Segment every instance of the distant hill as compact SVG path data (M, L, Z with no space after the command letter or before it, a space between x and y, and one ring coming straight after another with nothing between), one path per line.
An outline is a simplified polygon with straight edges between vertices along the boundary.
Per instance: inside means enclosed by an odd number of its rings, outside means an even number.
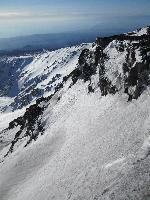
M95 41L95 38L99 35L103 37L104 36L108 36L110 35L122 33L124 31L126 32L127 30L117 30L113 31L109 30L105 31L99 27L95 27L91 30L79 32L58 33L44 34L38 34L25 36L21 36L9 38L0 38L0 54L7 53L11 51L12 52L16 51L16 53L21 51L21 53L29 51L38 51L44 49L51 50L55 50L60 48L64 48L69 46L78 45L82 43L87 43Z
M94 41L95 37L96 36L90 33L58 33L56 34L38 34L34 35L17 37L9 38L1 38L0 41L0 50L3 51L8 51L17 50L19 49L23 51L38 50L45 48L51 50L59 49L60 48L74 45L79 44L83 42L90 42Z

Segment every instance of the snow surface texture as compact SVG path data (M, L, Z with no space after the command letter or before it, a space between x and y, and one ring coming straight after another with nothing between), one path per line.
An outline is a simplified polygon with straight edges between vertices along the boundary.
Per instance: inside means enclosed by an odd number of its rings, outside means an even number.
M129 46L132 45L129 41L123 41L124 50L119 52L118 48L122 42L114 41L108 44L104 50L105 58L104 62L95 64L94 60L97 54L97 45L88 44L70 48L63 49L50 53L47 52L36 57L34 61L23 69L24 73L23 78L19 80L20 88L25 83L44 73L43 70L47 64L46 55L51 55L51 62L57 62L58 71L66 77L66 81L63 81L63 86L48 99L44 99L35 105L44 109L40 118L41 122L44 126L44 133L38 135L38 138L30 143L27 147L24 147L28 138L24 137L18 141L15 145L14 151L5 157L6 153L9 149L12 140L18 130L19 126L11 128L4 132L2 131L0 137L2 141L0 145L0 200L53 200L146 200L150 199L150 111L150 90L148 86L138 97L129 102L129 93L124 93L124 81L129 72L124 73L122 66L127 60L133 70L137 63L142 63L144 59L138 46L134 48L135 55L132 63L129 52ZM98 68L102 63L105 67L105 72L103 72L103 78L107 78L107 81L117 88L117 92L113 95L109 92L106 96L102 96L102 92L99 86L100 78L98 72ZM0 121L0 130L6 129L11 121L19 116L23 116L25 112L25 106L20 110L16 110L13 113L8 111L1 114ZM78 65L78 57L82 72L77 81L73 81L75 77L68 76L71 73L78 75L75 70ZM48 80L54 75L53 72L44 81L38 82L38 88L47 87ZM85 71L85 66L89 69L91 64L97 68L91 75L89 80L89 72ZM68 62L59 65L58 60L65 57L67 51ZM74 59L71 55L75 48L78 53ZM80 51L86 47L90 51L84 51L81 59ZM6 101L11 102L9 98L3 101L5 106ZM89 86L93 88L92 92L89 92ZM133 91L136 85L130 87ZM42 67L36 63L43 63ZM46 97L52 93L45 93ZM21 137L26 130L23 129ZM40 66L38 71L35 66ZM29 102L33 104L34 99ZM61 52L63 54L60 59ZM7 118L7 121L2 120Z

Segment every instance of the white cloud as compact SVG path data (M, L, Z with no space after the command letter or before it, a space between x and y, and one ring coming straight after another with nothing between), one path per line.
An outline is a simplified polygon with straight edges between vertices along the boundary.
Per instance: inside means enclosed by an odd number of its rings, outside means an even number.
M43 19L41 18L48 19L58 20L69 19L78 18L95 17L101 17L118 16L139 16L142 14L140 13L134 13L134 14L129 13L123 14L125 13L114 13L112 12L106 13L95 11L75 11L71 10L73 11L45 11L16 11L4 12L6 11L0 12L0 20L11 20L16 19L14 20L23 19Z
M20 12L1 12L0 15L0 19L7 19L18 18L22 17L20 18L25 17L29 17L32 15L30 13Z
M48 19L58 19L60 20L65 19L80 18L84 18L88 16L93 16L100 15L100 13L93 13L77 11L64 12L60 11L51 12L39 11L38 12L32 11L28 11L20 12L16 11L14 12L0 12L0 20L11 20L16 19L14 20L23 19L43 19L41 18Z

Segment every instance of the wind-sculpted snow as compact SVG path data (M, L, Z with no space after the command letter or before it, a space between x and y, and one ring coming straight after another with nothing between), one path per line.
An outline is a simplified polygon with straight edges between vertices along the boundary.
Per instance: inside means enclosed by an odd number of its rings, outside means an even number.
M149 77L150 71L150 48L149 35L146 28L135 32L107 38L97 39L96 43L90 44L86 44L76 47L67 48L51 52L46 52L35 57L31 63L23 68L19 76L20 77L18 82L19 88L24 88L17 94L18 103L14 105L10 98L6 98L2 107L6 106L6 101L13 106L14 112L8 111L0 114L0 200L42 200L126 200L148 200L150 196L150 111L149 103L150 99ZM29 99L27 103L23 104L23 99L28 96L38 88L42 92ZM24 107L20 110L15 110L18 107Z

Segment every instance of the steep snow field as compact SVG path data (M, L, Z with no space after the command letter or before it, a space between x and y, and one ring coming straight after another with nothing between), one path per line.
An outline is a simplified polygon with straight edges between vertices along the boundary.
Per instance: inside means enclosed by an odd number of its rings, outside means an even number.
M19 59L18 64L11 65L17 58L3 58L6 62L1 61L4 67L3 71L6 76L3 76L3 82L8 86L6 92L1 84L0 111L0 200L150 200L150 194L150 86L149 78L150 70L149 68L150 54L149 44L145 47L145 37L144 42L125 40L113 40L102 49L98 44L83 44L78 46L66 48L51 52L44 52L40 54L24 57L25 61ZM148 34L147 28L131 33L140 36ZM9 76L11 84L6 84L10 71L13 76ZM14 80L13 69L17 72ZM12 93L13 88L17 88L16 92Z
M101 98L99 90L94 94L87 95L86 86L80 82L65 93L60 102L53 107L49 105L44 114L43 120L46 120L46 129L44 135L26 149L20 148L1 164L0 175L1 173L0 186L1 199L13 200L28 199L32 200L51 199L116 199L146 199L149 182L149 157L146 157L150 147L148 139L150 124L150 111L149 104L150 100L149 91L146 91L139 99L132 102L127 102L127 97L118 94L114 96L110 95ZM55 96L51 103L55 104ZM109 197L114 196L114 198Z

